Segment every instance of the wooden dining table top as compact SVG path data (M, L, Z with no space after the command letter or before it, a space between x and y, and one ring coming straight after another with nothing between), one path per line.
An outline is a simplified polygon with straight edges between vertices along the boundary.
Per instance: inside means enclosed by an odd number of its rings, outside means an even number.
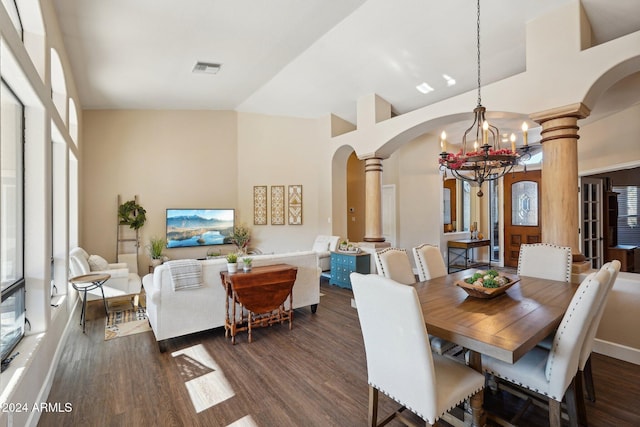
M473 274L476 270L466 270L415 284L428 333L455 343L475 352L487 355L512 364L558 327L578 285L565 282L523 276L503 294L491 299L477 298L469 295L454 283Z

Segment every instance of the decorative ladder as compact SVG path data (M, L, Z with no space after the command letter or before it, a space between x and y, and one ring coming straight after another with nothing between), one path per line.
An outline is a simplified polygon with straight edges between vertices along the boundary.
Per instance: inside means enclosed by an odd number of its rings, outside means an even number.
M138 274L138 269L139 241L139 230L133 230L127 225L120 224L118 212L120 206L123 202L120 194L117 197L117 203L116 212L117 222L116 262L124 262L128 264L130 271ZM134 199L135 203L138 204L138 196L135 194ZM135 265L131 265L135 262Z

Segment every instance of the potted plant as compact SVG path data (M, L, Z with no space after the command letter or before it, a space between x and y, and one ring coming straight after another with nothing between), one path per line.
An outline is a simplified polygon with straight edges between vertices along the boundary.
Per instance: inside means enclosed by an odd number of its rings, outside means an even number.
M243 270L246 272L251 271L252 267L252 258L250 257L244 257L243 260L243 265L244 263Z
M162 259L163 251L166 246L166 241L164 238L154 237L150 237L150 244L147 246L151 260L151 265L155 267L162 263Z
M213 259L218 257L221 256L221 251L219 250L208 249L206 256L207 259Z
M231 242L237 247L239 252L246 254L251 237L251 231L247 226L243 225L238 225L234 227L233 232L231 236Z
M237 271L237 254L235 253L230 253L226 256L227 262L227 269L229 273L236 273Z

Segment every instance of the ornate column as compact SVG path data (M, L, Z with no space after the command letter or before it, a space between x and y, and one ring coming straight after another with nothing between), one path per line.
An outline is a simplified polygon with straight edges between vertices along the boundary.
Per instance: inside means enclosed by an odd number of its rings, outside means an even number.
M577 141L579 137L577 121L586 117L590 114L590 110L582 103L578 103L530 115L530 117L542 126L541 139L543 150L541 205L541 224L542 240L549 243L571 247L573 256L573 272L578 273L586 270L591 267L579 249L579 202Z
M385 240L382 234L382 169L382 159L377 157L365 158L365 233L364 242L384 242Z

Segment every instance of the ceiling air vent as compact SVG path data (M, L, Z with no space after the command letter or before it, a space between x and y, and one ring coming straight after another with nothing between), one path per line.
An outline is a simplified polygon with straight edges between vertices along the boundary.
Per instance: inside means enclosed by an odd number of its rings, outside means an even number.
M221 64L215 63L197 62L194 67L192 71L193 73L197 73L216 74L218 73L221 67Z

